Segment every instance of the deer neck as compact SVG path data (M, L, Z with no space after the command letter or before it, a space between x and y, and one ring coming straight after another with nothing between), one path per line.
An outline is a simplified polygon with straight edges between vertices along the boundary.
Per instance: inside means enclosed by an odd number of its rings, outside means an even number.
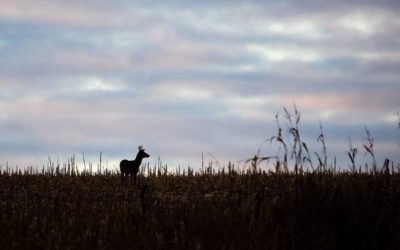
M142 161L143 158L139 156L139 153L136 157L135 162L136 162L140 165Z

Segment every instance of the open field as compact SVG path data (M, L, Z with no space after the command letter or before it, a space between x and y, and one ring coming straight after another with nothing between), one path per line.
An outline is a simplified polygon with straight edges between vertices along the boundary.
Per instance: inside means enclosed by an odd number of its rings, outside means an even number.
M316 1L304 0L265 1L190 1L0 0L0 250L46 249L51 250L80 249L263 250L400 250L400 0L366 1L349 0Z
M337 172L330 170L307 172L265 172L255 169L240 173L231 168L212 173L209 168L196 173L190 171L169 175L161 168L139 175L138 183L121 183L119 176L105 173L99 175L70 172L26 174L3 171L0 175L0 248L5 249L232 249L400 249L400 174L398 166L387 166L380 171L358 172Z
M118 173L101 168L101 155L97 171L93 171L92 164L79 171L74 157L62 166L49 160L48 167L41 170L0 168L0 249L311 249L400 249L400 164L386 159L383 165L378 165L374 153L374 140L366 127L363 148L373 162L362 167L356 161L359 150L351 144L347 152L350 164L344 168L328 162L324 135L322 130L317 140L321 146L320 152L315 152L316 162L312 161L311 154L299 131L300 114L295 107L293 115L284 109L288 134L283 132L277 115L277 134L263 141L276 144L282 149L277 156L264 156L259 152L245 162L245 169L230 164L226 167L213 168L212 163L196 172L192 169L177 169L172 173L168 171L167 166L157 165L152 168L144 164L140 169L137 182L130 179L123 181ZM260 168L262 162L267 162L269 169Z

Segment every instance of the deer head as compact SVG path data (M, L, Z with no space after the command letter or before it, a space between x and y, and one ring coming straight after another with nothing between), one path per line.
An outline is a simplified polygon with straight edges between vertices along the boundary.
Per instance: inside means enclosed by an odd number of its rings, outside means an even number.
M145 151L145 150L141 144L138 148L139 149L138 156L141 158L147 158L151 155L148 155Z

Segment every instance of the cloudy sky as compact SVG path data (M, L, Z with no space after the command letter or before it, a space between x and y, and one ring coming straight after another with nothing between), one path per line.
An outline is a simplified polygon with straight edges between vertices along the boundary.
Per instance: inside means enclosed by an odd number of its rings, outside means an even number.
M365 139L364 127L368 127L374 139L378 163L387 157L400 162L400 133L397 129L397 112L400 108L400 5L398 1L315 1L311 0L265 1L176 1L12 0L1 0L0 5L0 165L44 166L50 157L62 161L75 154L79 164L83 151L90 162L97 163L100 151L110 166L116 166L121 158L134 158L138 145L143 144L150 155L149 163L157 162L157 157L174 167L179 165L197 167L201 164L201 152L205 152L205 160L217 160L222 163L249 158L256 153L261 141L276 134L275 114L279 113L285 129L282 106L292 110L294 102L302 113L301 122L302 137L313 151L321 151L317 140L320 121L325 133L330 162L336 157L347 166L348 137L360 151L356 162L363 164L371 161L361 150ZM262 148L262 156L280 153L278 146L265 144Z

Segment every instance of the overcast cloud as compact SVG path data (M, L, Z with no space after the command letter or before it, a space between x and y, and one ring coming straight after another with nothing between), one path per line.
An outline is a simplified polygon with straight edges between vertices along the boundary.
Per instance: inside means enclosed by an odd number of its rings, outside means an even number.
M221 163L249 158L256 152L261 141L276 134L275 116L285 106L290 109L294 102L302 113L303 138L317 151L321 149L316 142L320 120L326 135L330 160L336 156L345 165L349 137L361 151L365 126L369 127L374 138L379 162L386 157L399 162L400 133L396 128L396 111L400 110L400 4L396 1L332 1L277 1L268 4L263 1L202 1L193 5L183 1L56 1L2 0L0 4L0 165L41 166L46 164L48 156L65 160L73 154L79 155L83 152L96 163L100 150L112 167L122 158L134 158L139 144L143 144L151 156L150 163L157 162L157 156L173 167L180 165L198 167L201 163L201 152L211 152ZM278 151L277 147L264 145L263 155L274 154ZM369 162L368 158L360 153L359 164Z

